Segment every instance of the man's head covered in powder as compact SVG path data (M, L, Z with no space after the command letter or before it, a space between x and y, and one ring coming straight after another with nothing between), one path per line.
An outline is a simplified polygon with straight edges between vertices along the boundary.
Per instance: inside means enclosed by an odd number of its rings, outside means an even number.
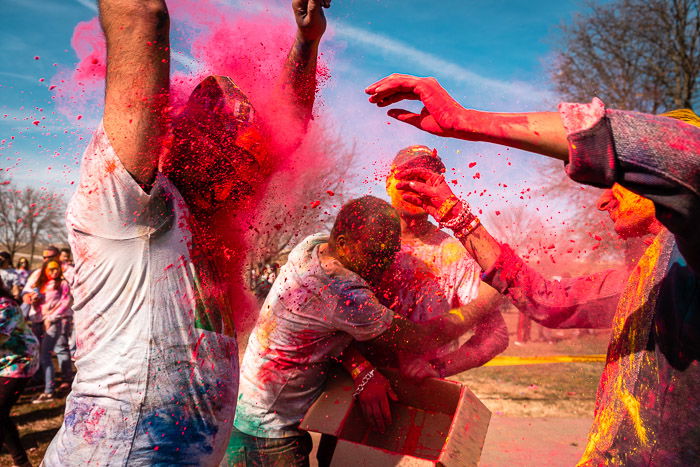
M438 155L436 150L420 145L414 145L405 148L399 151L392 162L390 172L386 180L386 186L387 192L390 197L392 206L402 215L414 215L418 216L427 215L425 211L420 207L404 201L402 197L403 191L397 189L396 186L398 182L394 175L400 171L405 169L417 167L426 168L440 174L444 173L446 169L444 164Z
M173 149L166 168L167 175L176 185L192 209L198 214L210 215L225 206L229 207L244 200L252 194L257 184L261 182L267 169L267 150L264 146L258 116L247 96L226 76L209 76L195 88L182 112L173 122Z
M347 202L337 215L328 244L344 267L356 273L369 282L374 282L380 279L382 275L393 260L401 245L400 238L401 228L398 214L389 204L378 198L371 196L365 196Z
M615 182L612 188L604 190L597 202L597 208L602 211L607 211L614 224L614 229L617 234L624 239L642 236L650 232L655 232L661 228L653 202L649 199L639 195ZM688 109L677 109L660 115L684 121L700 128L700 118L692 111Z

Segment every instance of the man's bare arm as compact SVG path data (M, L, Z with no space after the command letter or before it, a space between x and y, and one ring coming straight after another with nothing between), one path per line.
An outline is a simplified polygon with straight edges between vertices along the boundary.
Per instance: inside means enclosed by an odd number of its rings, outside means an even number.
M326 27L326 19L322 8L329 8L332 0L292 0L292 6L298 28L295 40L285 63L283 76L279 86L283 98L293 105L301 122L305 125L311 117L315 98L317 83L317 59L320 42Z
M469 330L477 323L477 316L461 316L457 313L451 313L419 323L415 323L395 314L391 327L379 336L367 343L372 346L376 346L382 352L394 353L398 351L423 353L436 349L450 342Z
M162 146L161 141L167 130L164 114L168 99L169 77L169 18L165 0L99 0L100 21L107 41L107 70L104 121L105 130L118 157L126 169L138 183L145 187L152 185L157 169Z

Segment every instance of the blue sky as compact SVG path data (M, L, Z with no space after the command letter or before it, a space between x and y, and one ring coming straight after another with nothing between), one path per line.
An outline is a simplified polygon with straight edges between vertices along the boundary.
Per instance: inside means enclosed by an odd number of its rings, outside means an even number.
M383 111L368 104L362 89L373 81L393 72L436 76L457 99L469 107L498 111L553 110L558 99L551 92L545 63L556 40L556 27L584 8L580 0L445 0L441 2L406 0L335 0L328 15L332 30L323 46L330 54L332 78L323 91L324 110L347 143L357 142L363 166L361 178L372 181L375 174L381 172L397 150L409 144L425 144L437 148L449 166L454 166L462 177L464 192L478 188L469 184L475 171L481 172L480 187L489 188L502 201L534 182L537 164L535 158L494 146L439 139L389 120ZM76 23L95 16L95 0L2 0L0 23L0 139L0 155L17 183L43 185L69 193L77 176L77 164L93 122L88 119L79 122L59 114L53 106L48 86L58 67L74 65L76 58L69 43ZM220 1L235 6L239 14L245 14L260 2ZM382 195L382 182L358 184L358 190ZM285 1L264 2L268 5L287 7ZM477 167L467 170L467 162L477 161ZM497 183L509 184L508 190Z

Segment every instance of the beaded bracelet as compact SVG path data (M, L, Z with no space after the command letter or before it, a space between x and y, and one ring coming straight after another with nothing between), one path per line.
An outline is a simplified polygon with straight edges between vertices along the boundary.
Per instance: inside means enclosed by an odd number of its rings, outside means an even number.
M354 367L351 371L351 376L353 380L354 380L367 369L372 367L371 363L370 362L365 360L359 364Z
M442 222L447 215L452 209L456 205L460 202L458 198L454 195L449 196L451 197L446 198L442 204L438 209L436 215L438 222Z
M463 239L472 233L481 225L480 221L470 210L468 204L460 201L462 204L462 208L458 215L446 221L439 222L440 228L447 228L453 231L455 235L459 240Z

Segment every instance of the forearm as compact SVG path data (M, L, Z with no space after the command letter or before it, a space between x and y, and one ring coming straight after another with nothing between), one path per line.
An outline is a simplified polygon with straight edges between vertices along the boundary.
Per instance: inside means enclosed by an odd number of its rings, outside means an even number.
M431 364L437 369L441 377L457 374L483 365L505 350L509 342L507 326L500 312L493 312L480 323L472 337L456 350L433 360Z
M343 352L340 361L344 368L352 378L355 381L374 367L357 349L352 342Z
M285 100L292 105L301 123L305 125L311 119L317 87L317 79L316 74L318 53L320 40L306 40L298 34L286 60L282 79L279 88Z
M168 131L164 114L168 101L170 57L169 45L169 17L165 0L99 0L100 22L107 41L107 66L104 128L117 155L126 169L138 183L146 187L152 183L158 166L163 138Z
M468 109L462 109L460 113L455 131L455 136L462 139L488 142L512 147L566 161L568 156L567 135L558 113L554 112L519 113L496 113L479 111Z

